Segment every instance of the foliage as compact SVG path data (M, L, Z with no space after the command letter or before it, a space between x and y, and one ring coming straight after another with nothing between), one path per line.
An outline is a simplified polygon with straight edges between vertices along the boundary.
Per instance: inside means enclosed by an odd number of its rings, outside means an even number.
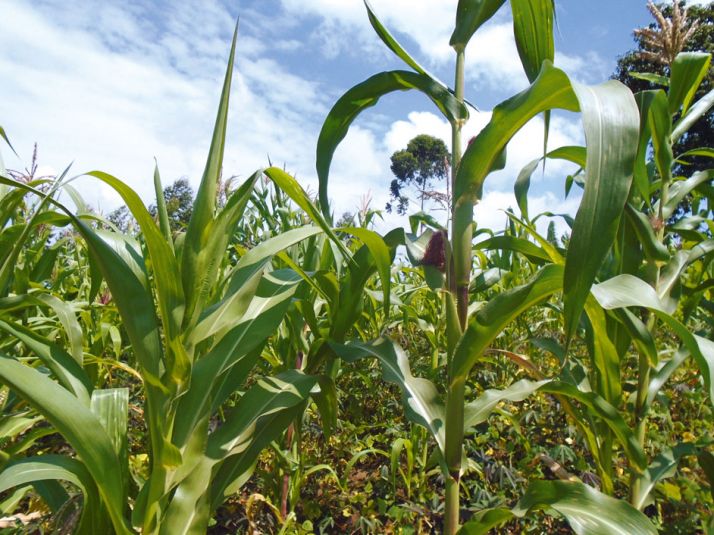
M186 230L191 217L194 198L193 190L187 178L180 178L170 185L163 189L163 198L170 228L173 233L182 232ZM107 220L111 223L120 231L125 234L131 234L137 231L137 224L128 207L124 205L117 208L107 215ZM155 219L160 215L156 204L151 204L148 211Z
M433 190L434 181L444 180L447 176L449 168L448 161L449 154L446 146L442 140L426 134L420 134L409 141L406 148L394 152L391 156L391 170L395 177L390 184L390 192L391 200L386 206L386 211L391 212L394 208L398 214L405 214L409 205L409 198L404 194L404 190L411 186L417 190L417 197L420 202L420 210L424 212L424 200L433 200L447 208L450 200L447 195Z
M689 156L675 145L709 111L713 100L696 94L711 65L707 53L682 53L659 79L665 88L634 94L617 81L583 87L554 65L552 1L509 1L519 56L531 86L496 106L490 122L464 149L460 134L468 115L463 84L467 41L506 1L460 0L451 44L457 57L454 89L433 78L392 36L367 3L367 15L379 38L410 69L378 73L346 92L327 115L315 154L321 193L316 203L283 168L260 169L239 185L220 181L235 44L234 38L206 168L185 226L172 224L169 200L189 197L185 185L164 189L155 169L156 208L152 212L124 182L98 170L89 174L120 193L136 228L118 229L92 211L70 185L67 170L57 177L9 176L0 166L0 243L7 252L0 266L0 511L7 515L27 510L25 530L88 533L488 533L558 532L599 533L701 533L712 529L714 357L714 270L712 170L678 175L675 164ZM450 229L423 211L410 216L410 233L400 228L379 234L368 200L332 227L328 194L330 159L356 117L388 92L422 91L452 125ZM478 203L490 174L504 165L506 144L532 118L557 108L581 114L587 145L557 148L523 168L513 185L521 216L510 212L503 230L477 227ZM528 211L530 177L544 158L565 159L581 168L563 183L584 189L576 217L564 216L572 232L557 241L552 216ZM692 199L685 217L671 219L685 197ZM540 218L550 218L547 237L535 230ZM61 190L73 198L74 211L58 201ZM409 262L396 253L404 245Z
M663 63L642 55L643 51L647 49L642 33L635 33L636 48L619 57L614 77L626 85L635 93L646 90L654 90L662 87L661 83L653 79L641 78L636 73L651 73L660 77L669 75L669 61ZM680 51L692 52L699 51L714 53L714 2L703 6L694 5L686 7L686 15L689 25L695 25L694 30L682 44ZM676 145L676 150L682 154L691 150L710 146L714 135L714 112L709 111L702 119L692 126ZM706 170L710 164L705 157L693 155L685 159L686 163L677 161L673 171L677 175L690 175L693 171ZM714 69L710 68L702 83L694 96L698 100L714 89ZM673 14L673 6L665 4L658 4L664 19L669 20ZM654 31L660 24L652 22L646 29Z

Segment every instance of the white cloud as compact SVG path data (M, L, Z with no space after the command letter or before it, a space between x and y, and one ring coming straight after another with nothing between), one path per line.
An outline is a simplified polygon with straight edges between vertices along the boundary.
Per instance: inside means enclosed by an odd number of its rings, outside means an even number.
M450 125L441 117L429 112L410 112L407 119L393 122L380 141L366 129L354 128L336 151L329 191L333 208L338 215L346 211L353 211L362 195L370 191L373 201L372 208L382 209L389 199L388 186L392 178L388 157L395 151L404 148L410 139L420 134L426 133L441 138L450 148L451 142ZM517 205L512 192L514 183L521 169L531 161L543 155L543 119L537 118L527 124L509 144L506 168L489 176L486 182L484 197L475 210L478 225L498 229L505 225L504 209L512 208L518 213ZM552 160L547 163L545 175L540 169L533 174L529 205L532 216L547 210L556 213L564 212L573 215L579 202L577 197L562 202L556 194L542 190L552 188L562 192L565 177L577 167L567 162ZM582 144L581 126L569 117L556 115L552 117L549 136L549 149L567 145ZM483 111L474 115L463 131L464 145L484 127L491 118L491 113ZM379 230L386 231L397 226L407 226L407 218L385 214L385 220L377 226ZM434 212L435 217L445 223L447 216L442 212ZM556 223L559 233L567 229L560 218ZM544 233L548 223L543 219L537 228ZM417 208L413 204L408 211L412 212Z
M0 23L0 48L7 52L0 57L0 76L3 80L3 91L11 105L4 107L0 121L27 162L34 141L38 141L40 161L60 170L74 159L74 173L98 169L114 174L131 185L149 203L153 196L152 175L153 159L156 155L166 184L186 174L196 187L205 163L226 62L233 18L218 2L187 2L166 11L160 31L149 23L129 5L97 3L87 9L68 2L65 10L49 1L39 6L29 2L6 3ZM225 161L226 172L246 175L267 163L268 155L276 162L287 162L293 171L312 170L314 149L314 126L324 114L327 104L314 83L293 75L285 66L261 55L265 48L252 37L240 35L234 78ZM106 210L118 205L118 197L92 179L81 179L80 189L89 203ZM6 153L7 167L20 167L24 164Z
M373 0L372 5L379 19L419 61L432 68L450 65L454 62L454 51L448 44L454 25L457 0ZM362 2L358 0L281 0L286 10L298 17L318 17L323 21L311 37L321 43L323 54L331 58L341 54L371 55L376 63L382 62L387 52L370 26ZM485 88L512 91L523 89L528 83L517 52L510 16L506 9L500 11L477 32L471 40L466 51L466 77L477 93ZM555 63L577 78L592 81L593 74L609 75L604 62L594 51L583 57L557 53ZM350 39L345 39L345 32L350 33Z
M19 168L29 160L34 140L39 142L40 163L59 171L74 159L74 173L98 169L114 174L135 189L147 203L153 202L153 156L157 157L165 184L186 175L196 187L205 164L234 20L220 2L191 0L170 6L159 21L146 16L146 5L107 1L86 6L50 0L38 4L19 0L6 5L0 24L0 48L8 52L0 57L0 74L11 105L4 107L0 121L25 159L21 163L5 151L7 166ZM289 36L275 43L257 37L269 22L261 13L251 13L253 34L240 34L233 86L224 165L226 173L246 177L269 160L295 174L303 185L316 193L314 158L318 132L330 103L321 84L294 74L272 50L296 51L308 45ZM439 136L450 145L450 127L441 117L429 112L413 112L399 122L376 110L362 116L335 153L329 192L335 214L355 210L366 194L372 197L372 208L382 209L388 200L389 156L420 132ZM438 38L447 40L452 26L453 0L428 3L400 1L375 3L375 8L391 22L402 12L397 31L415 30L417 47L428 52L431 63L450 52L431 46ZM476 217L499 218L496 207L512 206L512 184L521 167L542 153L542 121L538 118L527 125L511 142L507 169L491 176ZM352 28L361 23L375 42L360 2L320 0L306 4L282 0L288 11L275 15L287 27L295 24L290 10L324 10L330 23ZM120 203L112 188L84 177L78 187L88 203L107 211ZM551 162L544 178L537 172L533 178L533 206L553 206L557 201L543 193L542 185L553 179L559 189L567 166ZM552 118L550 147L576 143L582 138L579 125L562 116ZM490 111L474 112L463 134L464 143L490 120ZM497 20L486 30L505 47L510 46L508 25ZM385 214L382 231L406 222L405 218ZM364 47L340 34L340 42L364 52ZM508 68L514 77L521 71L517 58Z

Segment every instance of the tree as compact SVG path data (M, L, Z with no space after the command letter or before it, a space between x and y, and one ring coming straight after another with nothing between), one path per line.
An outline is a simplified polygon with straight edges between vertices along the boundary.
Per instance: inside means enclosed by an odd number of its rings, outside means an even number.
M187 178L181 178L176 180L173 184L163 189L163 191L170 227L173 232L185 231L191 217L194 193ZM123 233L133 233L138 226L135 220L126 206L121 206L108 214L107 219L117 227ZM155 204L149 206L149 213L155 218L157 217L157 208Z
M125 234L134 234L137 227L136 222L126 205L124 205L112 211L107 216L107 220L111 223L121 232Z
M648 27L635 30L634 37L637 47L620 57L613 78L620 80L634 92L661 88L662 86L635 77L631 73L652 73L665 76L669 75L669 66L677 53L684 51L702 51L714 53L714 1L704 6L691 6L685 9L683 1L678 4L667 5L661 4L648 6L656 22L651 23ZM711 146L714 138L714 111L710 111L687 132L675 147L675 153L682 153L692 149ZM702 157L690 158L691 165L676 164L673 170L675 175L690 175L693 171L706 169L712 164ZM704 79L695 96L695 102L714 88L714 69L710 68L708 75Z
M169 224L173 232L186 230L192 213L194 193L187 178L179 178L171 185L163 189L163 193L169 220ZM152 216L156 217L157 213L157 209L155 205L151 205L149 209Z
M424 200L430 199L448 207L448 195L434 190L434 182L446 178L449 171L449 153L445 144L441 139L425 134L421 134L410 140L406 148L393 153L391 157L391 170L395 177L390 184L390 191L391 199L386 206L387 213L394 210L401 215L406 213L410 198L405 194L405 189L412 187L417 191L417 197L420 201L421 210L424 210Z

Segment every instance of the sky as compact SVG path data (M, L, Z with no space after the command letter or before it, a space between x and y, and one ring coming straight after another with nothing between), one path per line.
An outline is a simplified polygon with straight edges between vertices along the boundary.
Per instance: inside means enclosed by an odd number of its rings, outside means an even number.
M71 163L71 175L97 170L113 174L134 188L148 204L153 202L153 165L157 160L165 186L184 176L197 187L205 164L235 20L241 17L224 162L224 176L247 177L270 161L294 174L306 190L316 193L315 146L322 123L335 101L349 88L377 72L405 67L386 49L370 27L362 0L0 0L0 121L20 157L16 158L5 145L0 152L8 169L23 169L29 164L36 141L41 174L57 174ZM401 93L387 96L360 116L334 156L329 191L334 213L353 212L368 198L375 209L382 209L388 200L389 156L422 132L440 137L450 145L450 128L429 100L419 94ZM607 80L614 70L617 56L633 48L632 30L652 21L644 0L557 0L556 64L581 83L596 84ZM474 36L466 52L466 97L478 107L465 128L464 139L469 139L488 123L493 106L528 86L515 49L510 13L504 8ZM371 0L375 12L408 51L431 72L448 84L453 80L454 54L447 42L452 31L457 0ZM542 153L542 121L536 117L509 144L507 167L487 179L484 197L475 214L479 225L496 229L504 223L503 209L516 206L511 190L520 169ZM545 210L575 214L579 196L562 197L568 164L549 163L545 172L534 175L530 201L531 214ZM83 178L77 183L85 201L105 214L121 204L118 195L95 179ZM561 114L553 118L548 148L584 142L578 116ZM404 218L384 213L382 231L406 223Z

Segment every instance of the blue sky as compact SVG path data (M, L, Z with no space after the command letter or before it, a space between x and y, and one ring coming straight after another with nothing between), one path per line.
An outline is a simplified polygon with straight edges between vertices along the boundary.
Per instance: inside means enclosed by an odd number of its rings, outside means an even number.
M152 2L124 0L3 0L0 7L0 121L22 158L16 159L5 147L0 148L7 167L16 169L28 165L34 141L38 142L42 172L57 172L73 161L74 173L100 169L123 179L151 203L153 158L157 157L165 184L185 175L197 185L205 161L234 20L240 15L240 28L224 172L228 175L247 176L270 160L296 174L305 187L315 192L314 147L325 114L342 92L375 72L402 67L384 48L370 29L361 0L160 0ZM354 209L367 194L376 208L383 208L390 179L389 155L420 132L449 138L448 127L424 97L402 93L386 98L360 118L335 156L330 193L336 213ZM597 84L613 72L617 55L632 48L632 29L651 22L643 0L557 0L556 62L578 81ZM494 105L526 86L513 43L509 13L505 9L481 30L467 50L467 97L480 108L466 128L466 140L486 124ZM382 21L414 56L445 82L452 81L453 54L448 45L457 0L371 0ZM489 181L477 218L483 226L500 225L500 210L514 205L511 186L520 168L541 153L543 128L537 119L512 141L507 168ZM569 168L555 163L533 184L532 210L575 211L578 198L562 201L563 179ZM551 132L551 147L583 141L576 115L555 117ZM107 187L82 178L81 191L88 202L106 213L120 202ZM395 216L388 216L384 228L404 222Z

